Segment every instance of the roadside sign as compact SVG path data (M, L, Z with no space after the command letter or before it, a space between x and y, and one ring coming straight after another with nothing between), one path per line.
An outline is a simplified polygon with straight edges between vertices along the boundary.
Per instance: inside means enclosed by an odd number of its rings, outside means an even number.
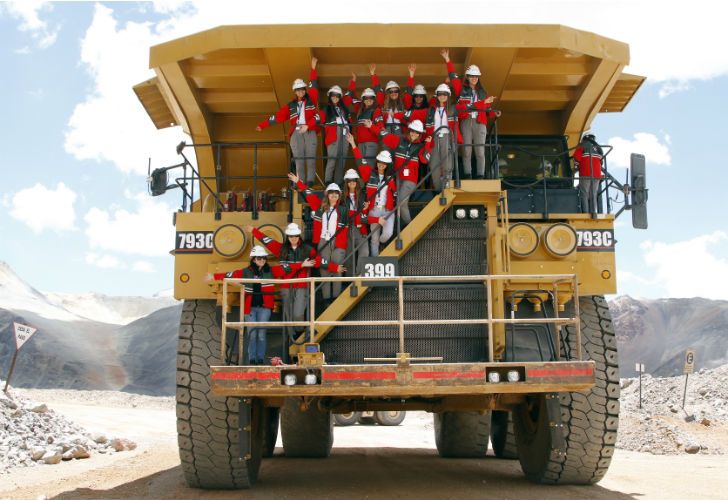
M690 374L694 372L695 354L694 350L687 350L685 356L685 360L683 374Z
M13 324L14 326L16 345L16 350L20 350L24 343L28 341L37 330L37 329L32 327L14 322Z
M644 364L640 363L636 363L635 368L636 371L640 373L642 373L645 371L645 367Z

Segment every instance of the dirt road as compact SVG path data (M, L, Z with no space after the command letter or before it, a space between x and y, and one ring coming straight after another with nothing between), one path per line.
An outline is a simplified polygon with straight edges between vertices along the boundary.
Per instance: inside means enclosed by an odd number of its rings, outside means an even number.
M598 485L591 487L546 487L534 485L524 480L518 462L499 460L492 457L476 460L446 460L438 457L434 445L431 416L426 414L410 414L400 427L357 426L335 429L336 444L331 458L323 460L286 459L279 447L274 458L263 461L259 481L254 490L241 492L202 492L188 488L184 483L177 453L173 410L104 407L75 404L55 404L54 408L88 428L135 439L140 447L135 451L48 466L20 469L0 477L0 498L37 499L39 495L62 498L288 498L455 498L472 497L522 498L533 495L542 498L708 498L724 498L728 485L728 457L700 455L658 456L618 450L607 477Z

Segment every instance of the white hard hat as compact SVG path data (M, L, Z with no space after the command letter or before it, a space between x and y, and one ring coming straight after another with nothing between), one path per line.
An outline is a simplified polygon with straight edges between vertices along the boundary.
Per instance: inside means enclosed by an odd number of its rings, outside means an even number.
M436 94L442 92L446 93L449 95L451 95L451 91L448 85L444 83L443 83L439 85L438 86L436 90Z
M385 91L387 91L393 88L401 89L400 88L400 86L396 83L398 82L393 81L389 80L391 81L388 81L385 87Z
M268 254L269 255L267 251L263 246L259 245L255 245L252 249L250 253L250 257L268 257Z
M301 230L298 224L294 223L289 223L285 230L285 234L288 236L300 236L301 234Z
M344 180L353 180L351 179L357 180L360 178L358 172L354 169L348 169L345 174L344 176Z
M481 72L478 66L476 65L470 65L466 70L465 74L467 75L465 76L481 76Z
M294 91L298 89L303 88L305 89L307 86L303 79L297 78L299 79L294 80L293 85L292 83L292 88Z
M330 95L333 93L339 94L340 96L344 94L343 93L341 87L337 85L334 85L329 89L327 94Z
M420 133L424 133L424 127L422 121L418 120L413 120L408 126L408 130L413 131Z
M362 99L364 99L366 97L370 97L375 98L376 96L376 94L373 89L369 88L365 88L363 92L362 93Z
M326 188L326 193L334 191L337 192L341 193L341 188L335 183L330 183Z
M424 86L420 84L416 85L413 91L413 95L427 95L426 90Z
M392 163L392 158L391 153L387 150L383 150L376 156L376 160L377 162L386 163Z

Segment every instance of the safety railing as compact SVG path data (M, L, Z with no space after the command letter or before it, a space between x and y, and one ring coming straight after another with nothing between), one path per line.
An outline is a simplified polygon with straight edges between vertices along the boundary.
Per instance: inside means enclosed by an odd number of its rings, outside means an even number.
M285 321L245 322L245 284L261 283L261 279L225 278L222 285L221 359L226 359L227 328L238 329L238 363L242 364L244 349L243 328L274 327L301 327L308 330L309 343L316 343L316 331L318 326L393 326L398 328L399 353L406 353L405 336L405 326L414 325L487 325L487 360L494 361L494 325L540 324L555 325L555 342L566 353L570 353L571 349L562 335L561 330L564 325L573 325L575 329L576 359L581 360L581 340L578 283L576 274L554 274L550 275L484 275L436 276L355 277L318 277L272 280L275 284L306 284L309 292L309 319L304 321ZM318 282L336 282L397 283L397 297L398 317L394 320L318 320L315 315L316 297L315 289ZM405 319L404 283L483 283L485 290L486 317L473 319L447 318ZM537 289L551 297L553 304L554 318L515 318L495 317L493 307L493 283L497 281L540 283L548 283L551 287ZM230 287L240 292L240 310L239 321L228 321L224 311L228 311ZM559 292L566 292L574 299L574 316L559 317ZM561 359L558 348L554 353L557 361Z

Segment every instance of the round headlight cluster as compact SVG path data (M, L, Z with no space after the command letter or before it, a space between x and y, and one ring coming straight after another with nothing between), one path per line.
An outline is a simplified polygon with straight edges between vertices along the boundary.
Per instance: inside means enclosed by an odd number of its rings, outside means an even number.
M562 258L566 257L575 251L577 243L577 234L573 227L565 223L556 223L546 227L544 231L540 234L536 228L531 224L523 222L519 222L512 225L509 230L510 249L511 253L517 257L528 257L538 248L539 242L543 242L544 247L548 254L556 258Z

